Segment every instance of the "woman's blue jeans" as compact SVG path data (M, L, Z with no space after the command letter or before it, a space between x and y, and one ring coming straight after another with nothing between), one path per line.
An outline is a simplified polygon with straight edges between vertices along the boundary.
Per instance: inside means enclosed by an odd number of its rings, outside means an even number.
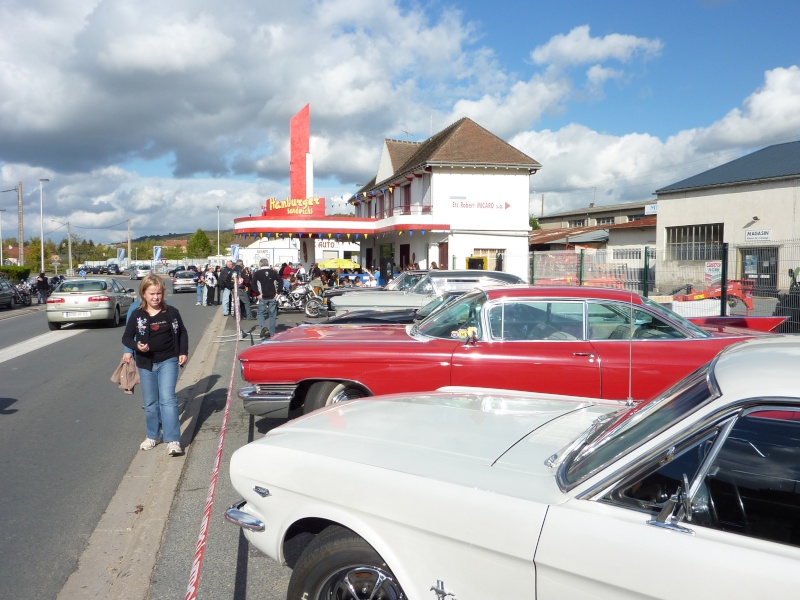
M176 387L179 367L177 358L172 358L153 364L151 370L143 368L138 368L145 412L147 438L158 439L163 432L163 442L180 441L180 425L176 392Z
M196 301L201 304L205 304L205 287L198 284L196 288L196 293L197 299Z

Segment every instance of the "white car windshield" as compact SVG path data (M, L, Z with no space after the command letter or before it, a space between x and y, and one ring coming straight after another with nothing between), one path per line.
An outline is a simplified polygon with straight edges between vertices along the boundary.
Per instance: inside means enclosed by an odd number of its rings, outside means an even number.
M465 340L469 337L476 336L479 340L481 336L481 311L487 299L483 292L477 290L466 294L448 306L436 312L413 328L412 332L436 338L445 339Z
M708 402L719 396L719 391L709 377L710 362L684 379L655 399L617 413L599 425L593 425L585 439L570 449L558 473L559 485L566 490L570 489L614 461L670 427Z

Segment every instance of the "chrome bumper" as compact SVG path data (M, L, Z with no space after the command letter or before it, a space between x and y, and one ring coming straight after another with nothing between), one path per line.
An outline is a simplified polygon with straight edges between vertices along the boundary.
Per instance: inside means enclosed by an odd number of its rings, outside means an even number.
M243 407L247 412L256 416L268 416L274 418L288 418L289 410L297 385L265 385L246 386L238 391L238 395L243 401Z
M265 530L265 524L260 520L241 510L245 506L246 501L242 499L229 507L225 512L225 519L230 522L240 527L251 531L260 532Z

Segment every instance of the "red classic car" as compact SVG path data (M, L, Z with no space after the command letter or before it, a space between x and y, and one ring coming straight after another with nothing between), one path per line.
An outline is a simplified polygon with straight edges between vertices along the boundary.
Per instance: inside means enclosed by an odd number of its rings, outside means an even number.
M302 406L304 412L338 401L379 394L425 391L453 385L542 392L610 399L648 400L713 358L724 346L765 333L753 329L756 319L733 321L752 328L724 326L725 319L704 318L702 327L643 297L625 290L579 287L519 286L485 287L468 292L450 306L415 325L336 325L314 324L298 326L243 351L239 356L243 378L252 385L238 391L247 411L256 415L283 417ZM776 324L767 319L766 329Z

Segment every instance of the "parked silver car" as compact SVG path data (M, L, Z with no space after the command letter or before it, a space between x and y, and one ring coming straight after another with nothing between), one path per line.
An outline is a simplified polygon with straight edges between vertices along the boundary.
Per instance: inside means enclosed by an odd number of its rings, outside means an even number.
M47 299L46 310L48 325L51 330L59 330L64 323L74 323L88 321L100 321L111 327L118 327L135 297L134 290L125 288L112 278L92 279L67 279L57 287Z

